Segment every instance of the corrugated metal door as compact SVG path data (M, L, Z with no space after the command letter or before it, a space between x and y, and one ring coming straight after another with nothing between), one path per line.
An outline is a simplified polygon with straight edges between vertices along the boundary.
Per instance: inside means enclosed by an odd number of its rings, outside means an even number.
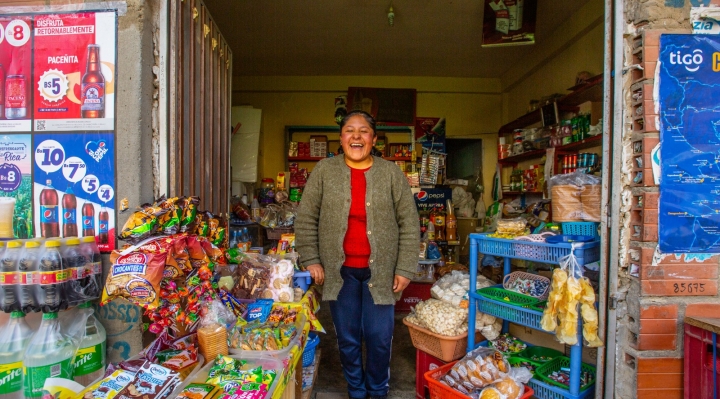
M201 199L201 207L214 213L226 215L229 211L230 175L229 153L231 133L230 118L232 67L232 53L202 1L198 0L170 1L169 16L170 35L169 40L170 52L169 63L169 133L169 194L173 196L199 195Z

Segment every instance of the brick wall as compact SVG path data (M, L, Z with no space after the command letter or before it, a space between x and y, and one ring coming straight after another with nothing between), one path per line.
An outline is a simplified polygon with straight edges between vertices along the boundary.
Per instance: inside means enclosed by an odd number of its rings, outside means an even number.
M654 75L658 59L660 34L687 33L689 8L666 7L662 2L649 1L626 1L626 14L631 33L626 36L626 65L630 72L624 75L627 127L622 138L630 150L624 153L623 161L630 178L625 189L630 195L630 206L622 217L626 219L624 236L629 238L626 253L621 254L621 265L628 267L620 270L621 291L626 293L623 303L618 307L617 360L615 397L625 399L635 398L670 399L683 399L683 321L686 316L709 316L720 317L720 300L718 293L719 257L713 257L708 259L682 255L663 255L656 252L658 236L658 188L654 181L651 165L650 153L659 142L659 121L653 98ZM653 13L638 7L639 2L655 7ZM672 26L673 30L652 28L656 26ZM677 21L673 26L666 23L673 18ZM685 16L677 20L677 15Z

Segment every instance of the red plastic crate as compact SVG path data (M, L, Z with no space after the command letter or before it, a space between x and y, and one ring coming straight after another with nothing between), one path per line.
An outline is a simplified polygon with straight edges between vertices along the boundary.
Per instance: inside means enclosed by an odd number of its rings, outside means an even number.
M428 354L416 348L416 399L426 399L426 395L428 384L425 378L424 374L428 371L434 370L445 365L447 363Z
M713 367L712 360L713 356L712 343L712 332L685 323L684 328L684 399L709 398L713 398ZM720 361L717 361L717 368L718 372L717 379L720 382ZM720 356L720 339L717 348L717 352ZM720 383L716 392L720 396Z
M395 312L410 312L410 308L415 306L420 302L429 299L431 296L430 291L432 287L433 283L411 282L408 286L402 293L401 299L395 303Z
M425 373L425 379L427 380L430 393L430 399L470 399L470 397L465 395L449 386L439 382L439 379L445 375L453 367L456 362L451 362L437 369L429 371ZM528 385L525 385L525 390L520 399L528 399L534 396L534 390Z

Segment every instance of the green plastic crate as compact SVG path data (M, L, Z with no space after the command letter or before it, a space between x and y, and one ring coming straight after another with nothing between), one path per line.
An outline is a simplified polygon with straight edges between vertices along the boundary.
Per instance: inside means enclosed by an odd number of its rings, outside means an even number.
M560 371L561 368L570 368L570 359L564 356L560 356L536 369L535 375L544 382L561 388L568 389L567 385L557 382L547 376L556 371ZM584 391L595 383L596 369L594 366L582 362L581 369L584 372L588 372L593 376L588 383L580 387L580 391Z
M526 307L538 303L540 300L531 296L526 295L496 287L488 287L477 290L478 294L487 298L512 305Z
M533 370L530 371L534 373L535 373L535 369L536 370L543 364L518 356L511 356L506 358L511 367L521 367L518 365L522 362L526 362L533 366Z
M542 302L538 302L527 307L530 309L537 311L544 312L544 311L546 307L547 301L540 301Z
M563 356L562 352L553 349L540 346L530 346L518 354L519 357L524 358L541 365L553 360L558 357ZM533 359L533 356L542 356L549 357L549 360L539 360Z

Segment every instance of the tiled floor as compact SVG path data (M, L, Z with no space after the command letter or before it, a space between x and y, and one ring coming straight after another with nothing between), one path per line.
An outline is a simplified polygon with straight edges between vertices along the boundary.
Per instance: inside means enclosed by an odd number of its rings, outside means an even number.
M328 334L322 335L319 347L322 351L322 356L317 379L312 396L316 399L347 399L347 386L341 368L334 329L327 302L322 302L318 317ZM392 359L391 364L391 372L389 399L415 399L415 350L410 339L407 327L401 323L405 314L396 314Z

